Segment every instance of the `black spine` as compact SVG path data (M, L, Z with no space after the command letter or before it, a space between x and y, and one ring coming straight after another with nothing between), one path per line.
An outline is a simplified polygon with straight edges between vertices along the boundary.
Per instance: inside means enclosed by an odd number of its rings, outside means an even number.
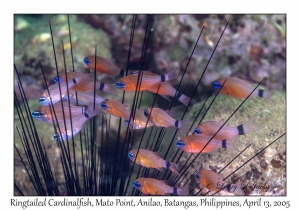
M161 74L161 82L165 82L166 80L164 73L162 76Z
M179 125L179 121L177 119L175 122L175 127L179 128L178 127Z

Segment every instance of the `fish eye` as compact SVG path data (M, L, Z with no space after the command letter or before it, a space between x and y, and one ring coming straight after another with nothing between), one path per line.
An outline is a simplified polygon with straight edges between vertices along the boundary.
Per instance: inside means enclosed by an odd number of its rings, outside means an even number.
M32 117L35 118L39 118L43 117L43 113L39 111L33 111L32 113Z
M53 80L54 80L54 83L61 82L63 82L62 78L58 77L60 76L55 76Z
M196 127L194 130L194 133L197 134L201 134L201 130L200 129Z
M181 140L179 140L176 144L176 146L180 149L184 148L185 147L185 143Z
M125 120L124 123L126 126L129 124L129 120Z
M84 62L86 65L90 65L91 64L90 60L86 57L84 58Z
M134 154L131 152L129 152L128 155L129 159L134 160Z
M116 87L120 89L124 88L125 86L124 82L119 81L116 83Z
M137 74L134 70L132 73L132 75Z
M138 189L141 188L141 184L137 181L134 181L133 186Z
M144 110L144 116L148 118L149 116L149 114L147 110Z
M213 85L215 89L220 89L221 88L221 84L219 82L215 81L214 83L213 81Z
M60 138L58 133L55 133L53 136L55 141L60 141Z
M198 181L200 181L201 178L198 172L196 172L195 175Z
M101 102L101 106L103 109L107 109L108 107L104 101Z

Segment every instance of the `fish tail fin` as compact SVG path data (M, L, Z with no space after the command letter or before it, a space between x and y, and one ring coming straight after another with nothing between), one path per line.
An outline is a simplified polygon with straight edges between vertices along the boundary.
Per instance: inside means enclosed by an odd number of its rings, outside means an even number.
M95 116L100 114L104 114L104 112L102 110L101 106L97 104L95 104L95 110L94 107L93 103L90 103L84 113L87 118L91 118Z
M164 77L164 81L161 82L173 80L177 78L178 76L176 73L176 72L178 68L177 67L173 69L169 72L163 75Z
M176 120L175 123L175 127L176 127L182 130L187 132L189 129L191 125L192 121L190 120Z
M239 126L238 125L239 132L244 133L244 134L252 132L257 131L261 129L261 127L256 124L255 123L255 122L257 118L258 113L255 114L245 123ZM241 128L242 126L243 131L240 131L239 127ZM242 135L243 135L243 134L239 134Z
M115 84L110 84L100 83L99 90L109 93L112 95L116 96L118 95L117 92L118 89L116 88Z
M189 191L189 188L187 184L186 186L180 187L174 187L173 190L173 194L176 195L180 196L184 196L188 195Z
M199 102L195 101L197 100L192 99L192 101L191 98L183 94L181 94L178 99L178 100L186 106L188 106L188 104L191 99L191 102L190 102L189 106L191 106Z
M167 162L166 164L166 168L170 170L177 175L180 175L178 171L178 168L176 163L172 162Z
M241 151L234 146L234 142L240 137L238 135L230 139L226 140L222 140L222 147L224 148L226 148L239 152Z

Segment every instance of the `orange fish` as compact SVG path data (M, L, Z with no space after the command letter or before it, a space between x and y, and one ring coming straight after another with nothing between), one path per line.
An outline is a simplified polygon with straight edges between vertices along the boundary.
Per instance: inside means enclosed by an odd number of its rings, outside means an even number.
M238 136L228 140L223 140L221 141L217 139L213 139L209 142L212 136L207 136L203 134L193 134L195 135L191 135L184 137L176 143L176 146L180 149L186 152L193 153L199 153L203 148L205 149L201 152L206 153L208 153L213 151L219 148L227 148L238 151L233 145L234 141L239 138L238 137ZM203 147L207 144L208 141L209 143L205 148Z
M155 125L155 126L159 126L167 128L168 127L176 127L184 131L186 131L189 129L191 121L189 120L177 120L168 115L167 112L159 108L149 108L144 110L144 115L147 119L149 116L149 121Z
M161 82L147 88L148 91L155 93L157 93L168 100L170 99L166 96L169 96L174 97L176 90L169 82ZM176 93L175 99L179 100L181 102L186 106L187 106L191 98L179 92ZM155 76L159 76L158 75L149 71L143 71L143 75ZM190 105L196 104L197 102L196 100L192 99ZM132 74L137 74L137 72L133 72Z
M135 114L133 123L130 123L130 125L129 124L129 120L126 120L124 121L125 125L129 126L132 129L142 129L146 127L146 122L147 124L147 128L153 126L153 122L152 124L148 119L148 124L147 122L147 118L145 118L144 113L144 109L140 109L136 111ZM130 121L132 122L132 120Z
M144 194L157 195L186 195L188 194L188 190L187 186L185 187L172 187L166 184L165 181L151 178L139 178L134 181L133 186Z
M75 85L71 88L73 91L77 91L90 92L94 91L94 80L93 78L89 78ZM117 95L116 91L115 84L108 84L96 82L96 90L99 90L104 91L111 94L116 96Z
M224 125L220 131L218 132L214 138L221 140L226 139L230 139L238 135L243 135L247 133L253 132L258 130L261 129L259 126L254 123L256 119L257 115L258 114L255 114L245 123L238 126L233 127L227 126ZM197 134L204 134L209 136L213 136L219 129L224 123L224 119L219 121L207 121L200 124L195 128L194 133Z
M224 181L223 180L223 176L210 170L200 170L195 173L196 177L196 178L202 186L207 188L209 190L215 192L221 190L225 190L236 195L244 195L244 193L240 184L229 184Z
M123 76L125 75L125 70L123 70L118 67L110 60L106 58L100 56L96 56L96 70L97 72L105 74L112 76L120 75ZM84 58L84 62L89 68L94 69L95 69L95 56L93 55L92 55Z
M162 82L149 87L147 90L154 93L157 93L163 97L169 100L167 97L168 96L174 97L176 90L174 87L173 88L169 82ZM186 106L187 106L191 98L179 92L177 92L175 99L179 100L182 103ZM197 102L196 100L192 99L190 105L196 104Z
M81 105L89 105L91 102L93 105L94 101L94 93L92 92L80 92L79 90L76 95L74 92L70 93L70 101L75 104L76 102L76 96L77 95L78 104ZM103 98L100 96L96 94L95 97L95 103L98 104L99 104L105 100L105 98Z
M89 78L90 77L89 74L85 74L77 72L69 71L71 72L67 72L68 83L73 83L74 85L83 81ZM56 76L54 77L54 81L55 83L59 82L61 83L66 82L66 77L65 73L63 73L58 76Z
M63 101L63 110L61 103L57 103L53 104L53 107L55 111L55 114L54 116L54 113L52 109L51 105L44 106L40 106L38 109L33 111L32 113L32 117L38 120L50 123L54 122L55 124L56 122L55 115L57 116L56 117L58 122L59 122L70 119L69 104L66 100L64 103ZM86 109L86 106L77 106L70 104L71 111L71 115L72 117L76 117L82 114L83 114ZM52 119L53 116L53 121Z
M236 98L241 98L245 99L254 89L255 88L250 82L235 77L231 77L227 78L222 78L212 83L215 89L220 89L223 84L224 84L223 88L219 91L222 93L230 96ZM273 94L273 92L271 91L260 89L256 89L251 95L249 98L250 99L257 97L260 97L269 99ZM226 81L225 83L225 79L227 79Z
M177 78L176 74L176 70L178 69L175 68L166 74L160 75L149 75L149 73L145 73L145 74L141 72L141 76L142 78L140 86L140 91L142 91L146 90L151 86L152 86L161 82L169 81ZM136 91L137 84L138 78L138 74L131 74L133 75L126 76L122 78L116 83L116 87L125 91Z
M179 175L178 170L177 172L177 167L176 163L171 162L167 162L167 161L159 157L158 153L157 152L153 152L149 150L144 149L141 149L137 150L133 150L129 151L128 156L133 162L136 158L136 162L135 163L139 164L147 168L155 168L161 171L162 171L162 168L166 168L170 170L176 174Z
M104 111L117 117L124 118L122 119L129 120L130 114L130 113L127 106L119 102L114 100L107 99L103 101L102 100L101 105L102 109L104 109Z

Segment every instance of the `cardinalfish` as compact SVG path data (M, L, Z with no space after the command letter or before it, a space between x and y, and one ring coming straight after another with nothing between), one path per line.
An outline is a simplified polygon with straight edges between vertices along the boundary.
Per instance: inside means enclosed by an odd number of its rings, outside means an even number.
M254 89L254 88L250 82L235 77L231 77L227 78L222 78L212 83L215 89L220 89L223 84L223 88L219 91L222 93L230 96L236 98L243 98L243 99L247 98ZM251 95L249 98L250 99L257 97L260 97L270 99L274 92L270 91L261 89L256 89Z
M56 82L56 84L51 85L48 89L47 91L46 89L40 98L38 102L42 105L48 105L52 102L53 104L58 102L59 101L67 95L68 90L68 88L70 93L72 92L71 88L76 84L88 78L88 75L77 72L68 72L67 75L68 81L66 81L66 79L65 74L60 75L54 77L54 82ZM48 91L49 90L50 96L49 97Z
M59 76L55 76L53 80L54 80L55 84L56 83L58 82L63 83L67 81L68 83L73 83L74 85L83 81L89 78L89 74L85 74L77 72L69 71L71 72L67 72L67 74L60 74ZM66 79L67 77L67 80Z
M149 195L147 194L154 195L180 195L180 196L189 194L188 193L188 189L186 185L186 187L172 187L166 184L167 183L163 180L159 180L151 178L139 178L134 181L133 186L144 194Z
M140 149L138 150L133 150L129 151L128 156L132 161L136 160L135 164L136 163L143 166L147 168L153 168L163 171L162 168L166 168L170 170L176 174L179 175L178 170L177 172L177 167L176 163L171 162L167 162L167 161L161 158L157 152L153 152L149 150L145 149Z
M84 62L89 68L94 69L95 69L95 62L96 64L96 70L97 72L111 76L115 76L119 75L121 76L125 76L126 71L116 66L113 62L106 58L100 56L96 56L96 62L95 61L95 56L93 55L92 55L84 58Z
M147 90L153 93L157 93L168 100L169 100L168 96L174 97L175 96L175 100L176 99L182 103L186 106L188 106L188 104L190 100L191 100L191 105L196 104L197 102L196 100L192 99L189 97L179 92L177 92L176 97L175 94L176 93L176 89L168 82L160 82L162 83L158 83L152 86L149 86ZM148 71L144 71L143 74L144 75L157 76L159 75L156 74ZM131 73L134 74L136 74L136 72Z
M144 74L142 71L140 74L141 78L141 82L139 88L141 89L137 89L137 85L139 85L138 80L138 74L133 74L122 78L116 83L116 87L125 91L136 91L136 89L141 91L148 90L149 87L159 83L172 80L177 78L176 74L176 70L178 69L175 68L166 74L160 75L154 75Z
M168 128L166 127L176 127L181 130L186 131L188 130L191 122L190 120L177 120L173 118L165 111L159 108L149 108L144 110L144 116L150 119L148 120L156 126Z
M225 190L236 195L244 195L244 193L242 189L240 183L239 185L235 184L229 184L223 181L223 176L210 170L200 170L195 173L196 178L202 186L206 188L211 191L216 192L221 190Z
M238 151L233 144L235 140L237 140L239 136L237 136L231 139L225 140L212 139L211 141L212 136L208 136L203 134L195 134L184 137L176 143L177 147L185 152L194 153L199 153L203 148L202 152L207 153L211 152L219 148L227 148ZM205 144L206 146L204 149Z
M71 83L68 83L68 86L66 82L61 82L63 83L58 83L51 85L48 89L45 90L39 100L39 103L42 105L47 105L51 104L51 100L53 104L58 102L59 101L67 95L68 87L70 92L71 92L70 88L75 84ZM49 93L48 95L48 91L49 89ZM50 93L50 97L49 95Z
M101 106L104 111L117 117L123 118L125 120L129 120L130 116L130 112L128 111L128 107L125 105L117 101L108 99L105 99L105 100L101 102Z
M74 91L92 92L94 92L94 79L90 78L75 85L71 88ZM115 84L108 84L96 82L96 89L109 93L116 96L117 95L116 92Z
M94 91L94 79L89 77L91 76L88 74L84 74L77 72L67 72L68 82L69 83L73 83L72 87L70 89L74 91L80 91L87 92ZM107 92L111 94L116 95L115 90L116 90L114 84L108 84L96 82L96 88L99 90ZM65 82L66 80L65 74L61 74L63 75L56 76L54 77L54 81L55 83L60 82Z
M44 106L40 106L36 111L35 109L32 113L32 117L38 120L50 123L54 122L55 123L56 122L55 117L56 115L57 121L58 122L62 122L62 121L70 119L70 111L68 110L71 110L71 115L72 117L76 117L82 114L83 114L86 109L86 106L76 106L72 104L71 103L69 108L69 102L65 101L64 100L63 105L61 103L57 103L53 104L53 105L54 111L51 106L52 105ZM54 113L55 110L55 116Z
M77 100L80 105L87 105L91 103L94 103L94 98L95 100L95 104L101 104L105 99L100 96L96 94L95 93L95 98L93 92L82 92L78 91L76 96L75 92L71 93L70 94L70 101L73 101L71 102L76 103L76 97L77 95Z
M242 135L262 129L257 125L255 123L256 117L257 119L257 114L254 114L247 122L238 126L231 127L229 126L223 126L221 130L216 134L214 138L221 140L226 139L230 139L238 135ZM200 124L194 129L194 133L197 134L204 134L209 136L213 136L220 128L224 123L224 119L219 121L207 121Z
M128 124L131 129L142 129L146 127L147 124L147 128L153 126L153 123L148 120L148 122L147 123L147 118L145 118L144 113L144 109L140 109L136 111L135 114L134 118L133 123L129 123L129 120L125 120L124 123L124 124L128 126Z
M61 141L61 139L64 141L69 139L72 138L72 134L74 136L79 132L81 131L85 122L89 119L99 114L102 114L102 112L98 104L94 110L93 105L94 104L89 104L85 112L82 114L78 116L74 117L72 115L72 118L63 122L59 123L59 130L57 127L57 131L54 135L54 140L57 141ZM66 124L66 128L65 126Z

